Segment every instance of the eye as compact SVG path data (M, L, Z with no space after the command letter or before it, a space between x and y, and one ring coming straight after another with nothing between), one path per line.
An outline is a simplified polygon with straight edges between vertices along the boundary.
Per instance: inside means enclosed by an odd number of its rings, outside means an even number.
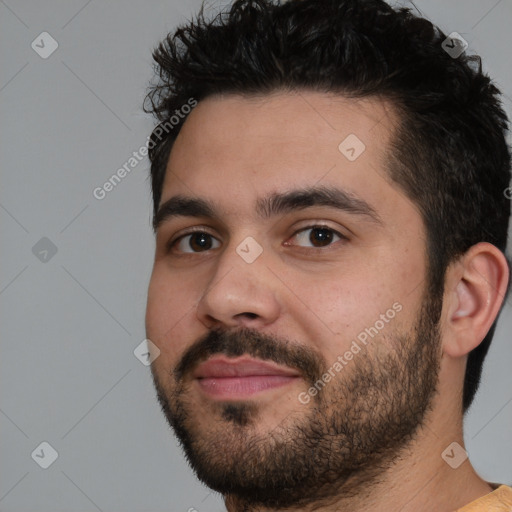
M291 238L296 240L300 243L296 244L285 243L288 245L298 245L304 247L308 247L319 248L328 246L339 240L347 238L340 233L326 226L311 226L300 230Z
M220 247L220 242L210 234L202 231L197 231L189 234L185 234L169 244L169 250L184 253L194 253L206 251Z

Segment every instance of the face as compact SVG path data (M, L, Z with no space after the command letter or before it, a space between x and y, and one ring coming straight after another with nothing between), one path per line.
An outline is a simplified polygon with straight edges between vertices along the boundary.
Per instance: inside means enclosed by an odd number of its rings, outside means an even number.
M176 432L198 477L211 487L241 503L287 506L325 499L373 477L412 438L430 406L436 389L440 352L437 325L438 304L425 296L426 282L425 230L417 208L385 174L386 153L397 119L391 107L379 99L353 100L322 93L305 91L256 97L218 96L201 101L187 119L173 146L166 172L158 221L154 268L149 287L146 320L147 336L161 352L152 364L153 379L163 411Z

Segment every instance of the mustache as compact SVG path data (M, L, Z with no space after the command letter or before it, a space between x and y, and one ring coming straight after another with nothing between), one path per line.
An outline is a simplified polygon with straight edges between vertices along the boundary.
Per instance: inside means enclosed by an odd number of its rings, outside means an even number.
M312 349L266 334L246 328L242 328L236 331L228 331L220 329L214 329L210 331L191 345L184 353L173 372L177 383L189 374L202 362L214 355L221 354L231 357L246 355L290 367L298 371L308 382L313 383L319 379L327 366L322 356Z

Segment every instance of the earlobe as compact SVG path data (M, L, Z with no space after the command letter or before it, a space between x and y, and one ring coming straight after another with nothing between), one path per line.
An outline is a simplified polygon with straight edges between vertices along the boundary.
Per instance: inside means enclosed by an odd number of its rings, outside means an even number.
M503 253L491 244L482 242L470 248L460 260L457 265L451 269L452 274L447 276L447 283L451 278L451 287L452 291L448 305L449 309L443 347L445 353L453 357L462 357L478 346L484 338L498 315L507 289L509 270L507 261Z

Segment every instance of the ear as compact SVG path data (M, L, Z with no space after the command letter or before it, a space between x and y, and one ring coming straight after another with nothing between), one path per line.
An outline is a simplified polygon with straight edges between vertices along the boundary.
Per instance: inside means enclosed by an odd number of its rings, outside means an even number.
M498 315L506 293L509 277L509 267L505 256L496 246L483 242L473 246L452 266L448 268L445 284L445 302L446 310L445 330L443 338L443 352L453 357L461 357L467 354L481 343Z

